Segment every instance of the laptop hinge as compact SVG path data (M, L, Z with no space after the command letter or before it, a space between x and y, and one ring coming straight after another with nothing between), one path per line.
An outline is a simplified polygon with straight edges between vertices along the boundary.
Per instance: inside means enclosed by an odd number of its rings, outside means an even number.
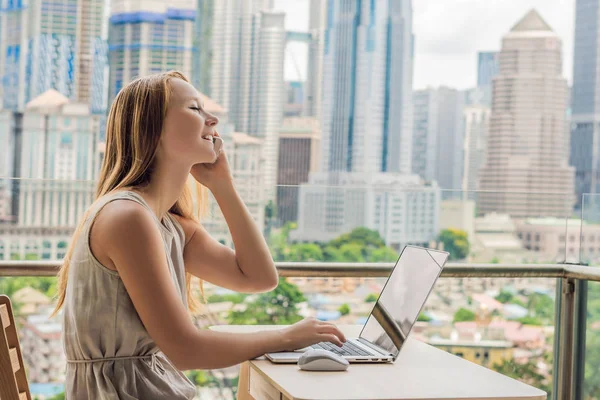
M362 338L358 338L358 341L363 344L375 351L382 354L384 356L394 356L390 352Z

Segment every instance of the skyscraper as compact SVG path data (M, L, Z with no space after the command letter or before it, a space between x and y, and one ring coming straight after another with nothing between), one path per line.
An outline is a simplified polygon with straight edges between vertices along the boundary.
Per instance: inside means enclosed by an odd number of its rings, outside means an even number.
M571 119L572 125L570 145L570 163L576 168L576 205L581 208L582 193L600 193L600 156L600 106L599 102L600 88L600 63L597 58L598 50L600 43L598 39L600 24L600 0L577 0L576 5L574 57L573 70L573 85L571 95Z
M193 40L193 67L191 79L194 86L201 92L208 96L211 96L211 76L213 52L213 45L212 41L215 0L197 0L197 12Z
M531 10L503 37L502 48L499 56L500 72L494 81L493 99L488 140L488 149L485 164L481 171L481 189L490 192L480 194L478 208L481 213L497 212L509 214L514 217L554 216L563 217L571 214L574 186L574 169L568 165L568 136L565 123L567 94L567 81L562 75L561 40L535 10Z
M323 140L323 171L334 172L396 172L406 174L411 174L412 128L412 77L413 55L412 10L411 0L368 2L364 0L352 2L338 0L328 2L324 63L322 128Z
M498 56L498 52L478 52L478 66L477 85L478 87L487 86L491 86L493 78L497 75L499 71Z
M228 109L230 117L238 132L243 132L263 140L262 148L264 163L262 167L265 175L264 186L271 200L275 195L277 159L279 138L278 137L283 111L283 74L285 41L284 14L272 11L273 0L224 0L215 3L213 25L220 28L214 30L212 34L213 46L211 80L211 97Z
M196 2L192 0L179 0L167 2L152 0L135 1L131 0L114 0L111 7L109 38L109 56L110 68L109 91L109 102L113 99L122 87L137 77L172 70L179 70L191 79L192 66L194 23L196 16Z
M463 177L462 184L463 197L473 200L477 197L475 191L479 190L479 181L480 171L485 162L485 157L487 149L487 137L489 129L490 108L484 105L476 104L472 104L465 107L464 112L464 126L465 132L463 153L464 157Z
M440 194L436 184L424 185L421 179L411 173L412 153L412 74L413 56L412 5L410 0L390 1L352 1L337 0L328 2L323 61L322 132L322 156L320 172L310 174L308 184L301 184L299 198L298 229L290 234L295 240L326 241L360 226L377 230L388 244L399 247L407 243L426 243L436 235ZM417 218L421 228L416 229Z
M92 112L101 112L105 109L104 95L105 87L104 76L106 65L106 42L102 35L105 0L65 0L59 1L43 0L25 3L21 0L10 0L0 8L0 25L3 29L0 39L0 73L2 77L2 106L8 109L22 111L26 103L49 89L54 89L73 101L90 104Z
M439 126L438 119L438 110L439 104L437 91L433 89L416 90L413 95L413 103L414 115L413 119L412 166L412 171L428 182L435 180L437 170L436 163L438 130Z
M446 87L441 87L437 89L428 89L415 92L413 97L414 117L413 144L412 153L413 172L419 175L424 179L437 181L441 189L460 189L462 184L463 169L464 121L463 114L465 102L465 92Z
M307 79L305 87L304 115L317 118L320 122L323 79L323 60L325 40L325 30L327 18L327 2L322 0L310 0L310 7L309 30L311 37L308 52L308 64Z

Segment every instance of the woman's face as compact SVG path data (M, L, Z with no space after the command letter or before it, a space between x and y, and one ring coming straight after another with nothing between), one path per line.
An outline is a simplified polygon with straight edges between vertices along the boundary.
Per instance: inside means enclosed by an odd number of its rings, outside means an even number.
M198 91L190 84L180 79L171 79L169 83L171 87L171 94L160 141L159 158L171 162L182 162L191 166L195 164L213 162L217 157L212 139L215 132L215 128L219 121L217 117L204 110Z

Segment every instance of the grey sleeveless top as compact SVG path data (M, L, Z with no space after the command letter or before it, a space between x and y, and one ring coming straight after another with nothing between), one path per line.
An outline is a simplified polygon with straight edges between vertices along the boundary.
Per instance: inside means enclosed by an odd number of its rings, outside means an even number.
M117 271L106 268L92 254L89 244L90 227L99 211L109 202L119 199L131 200L145 206L154 217L161 232L172 280L180 295L182 302L187 309L184 261L183 263L184 232L177 220L169 215L160 221L141 196L134 192L122 191L106 195L93 204L76 241L69 269L66 295L63 312L63 342L67 360L65 391L67 400L116 400L193 399L196 393L195 385L166 358L148 334Z

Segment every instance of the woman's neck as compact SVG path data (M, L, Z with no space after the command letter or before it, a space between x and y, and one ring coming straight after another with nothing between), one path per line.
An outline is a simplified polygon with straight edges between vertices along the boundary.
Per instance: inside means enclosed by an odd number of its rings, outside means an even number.
M152 176L151 183L139 191L155 214L161 220L176 202L180 197L189 176L189 168L156 168Z

